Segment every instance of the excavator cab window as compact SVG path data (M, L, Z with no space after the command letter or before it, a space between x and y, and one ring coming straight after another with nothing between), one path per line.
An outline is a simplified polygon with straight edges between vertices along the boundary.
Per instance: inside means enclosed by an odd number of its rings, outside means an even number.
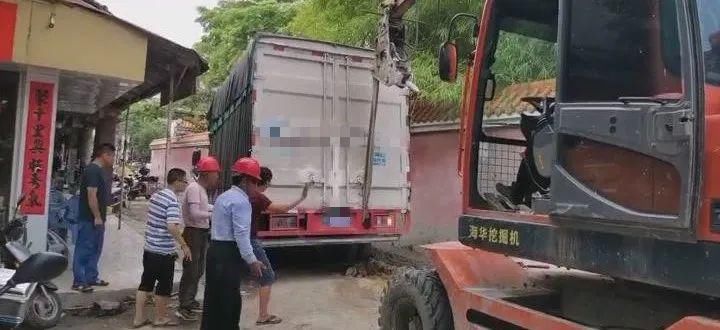
M705 79L706 83L715 86L720 86L720 2L712 0L698 0L697 2L699 17L700 38L705 68Z
M545 1L513 1L496 1L484 51L485 55L482 85L494 84L494 88L480 87L485 91L492 90L491 94L486 92L479 106L482 113L480 138L478 142L476 188L484 208L505 211L514 211L531 206L531 196L536 193L546 193L550 181L539 176L532 162L528 162L528 144L538 124L545 122L544 116L552 113L556 94L557 60L557 3Z
M588 1L570 1L565 43L563 63L564 69L560 97L560 101L568 103L591 102L615 102L630 97L662 98L671 101L681 100L683 94L681 60L681 51L678 35L678 22L676 1L628 1L619 6L614 5L615 0Z
M699 102L693 81L692 35L686 2L674 0L647 0L629 1L607 0L508 0L490 2L483 15L484 44L477 48L484 52L478 79L480 94L488 81L495 81L496 89L494 97L479 95L475 117L470 168L478 172L470 177L470 208L522 211L575 221L594 222L611 227L617 223L659 227L683 236L691 224L696 155L696 118ZM709 12L701 25L701 34L705 34L706 66L714 63L712 47L714 41L720 47L720 34L710 37L717 28L716 1L697 0L697 4ZM711 78L712 68L706 68L707 78Z

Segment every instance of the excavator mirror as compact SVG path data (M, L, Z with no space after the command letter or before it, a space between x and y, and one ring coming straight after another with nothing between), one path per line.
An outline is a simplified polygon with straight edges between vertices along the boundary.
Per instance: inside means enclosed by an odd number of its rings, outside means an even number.
M447 41L440 46L438 58L439 62L439 75L442 80L446 82L454 83L456 81L458 64L457 47L456 43L453 41Z

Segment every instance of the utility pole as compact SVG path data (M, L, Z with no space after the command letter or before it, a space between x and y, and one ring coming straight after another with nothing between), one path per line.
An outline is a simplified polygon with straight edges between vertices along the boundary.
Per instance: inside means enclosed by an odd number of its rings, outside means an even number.
M169 94L169 100L166 109L167 122L166 125L166 144L164 162L164 169L163 174L164 179L166 187L167 185L167 179L169 156L171 152L172 143L171 138L174 99L175 79L174 69L170 66L168 68L170 73Z
M127 200L124 182L126 171L127 159L128 135L129 119L131 108L127 107L124 120L125 122L122 145L122 150L123 152L121 164L121 173L120 186L121 190L120 197L120 205L118 217L118 230L121 230L122 224L123 207Z

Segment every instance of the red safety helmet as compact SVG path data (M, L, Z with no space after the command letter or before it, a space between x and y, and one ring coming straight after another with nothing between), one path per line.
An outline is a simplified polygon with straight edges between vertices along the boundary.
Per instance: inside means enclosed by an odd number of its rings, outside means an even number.
M260 165L258 161L252 158L244 157L237 160L232 167L232 171L237 174L242 174L247 175L261 181L260 172Z
M207 157L202 157L198 162L196 166L197 171L200 172L220 172L220 167L219 163L214 157L210 156L205 156Z

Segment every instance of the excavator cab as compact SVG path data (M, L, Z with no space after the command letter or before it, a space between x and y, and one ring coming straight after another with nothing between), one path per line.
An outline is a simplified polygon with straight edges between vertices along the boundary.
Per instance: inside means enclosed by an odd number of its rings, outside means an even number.
M479 22L477 44L468 61L462 110L461 171L464 183L464 210L467 214L487 211L516 213L571 227L694 242L699 234L709 236L716 211L711 196L703 196L700 178L708 178L706 153L709 133L705 118L716 112L714 73L714 44L720 44L720 5L708 0L686 1L670 0L617 1L545 0L486 1ZM457 71L459 55L451 39L440 48L441 79L452 81Z
M459 54L452 39L442 45L440 53L440 77L449 82L459 77L458 60L470 55L464 77L459 168L463 179L463 212L458 222L458 241L425 245L435 270L410 270L399 272L391 279L381 307L380 328L384 329L720 329L718 316L720 240L720 0L484 0L473 54Z

